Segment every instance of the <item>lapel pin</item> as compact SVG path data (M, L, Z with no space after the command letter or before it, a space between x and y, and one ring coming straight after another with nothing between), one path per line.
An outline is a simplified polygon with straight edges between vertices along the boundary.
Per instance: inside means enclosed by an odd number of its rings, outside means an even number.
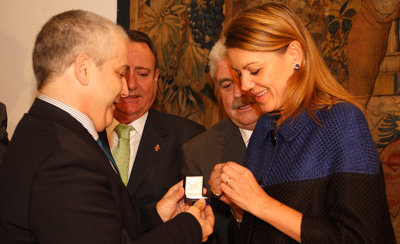
M160 147L158 143L155 147L154 145L154 151L158 152L160 149Z

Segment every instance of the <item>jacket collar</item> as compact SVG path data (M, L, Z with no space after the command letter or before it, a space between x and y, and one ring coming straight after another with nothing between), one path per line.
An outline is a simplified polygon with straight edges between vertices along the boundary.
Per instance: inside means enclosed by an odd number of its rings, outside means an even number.
M305 128L308 123L313 123L313 121L308 114L307 110L303 110L299 116L293 120L293 117L291 117L282 124L277 131L276 126L276 121L278 118L278 116L268 115L266 114L262 115L257 124L261 124L259 126L262 131L268 132L268 133L272 131L282 136L285 141L289 142L296 138L301 131ZM316 111L317 116L318 111Z
M57 107L40 99L36 98L29 111L28 115L41 117L50 121L55 121L65 127L69 129L78 135L87 139L87 140L95 142L92 136L81 123L74 118L68 113Z

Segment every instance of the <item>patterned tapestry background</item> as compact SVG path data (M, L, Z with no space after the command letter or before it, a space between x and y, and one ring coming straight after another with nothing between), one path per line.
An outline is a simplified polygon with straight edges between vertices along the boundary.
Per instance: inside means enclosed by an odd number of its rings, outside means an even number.
M314 38L328 66L336 77L349 91L358 96L367 108L367 117L372 134L381 158L385 176L389 207L398 242L400 242L400 77L399 0L275 0L275 2L282 2L293 8L303 20ZM118 23L128 29L138 29L144 31L153 39L158 51L160 68L159 90L155 107L160 110L191 119L209 127L226 116L218 102L218 96L215 92L214 85L208 73L207 58L209 51L218 38L224 25L236 14L245 8L273 0L118 0Z

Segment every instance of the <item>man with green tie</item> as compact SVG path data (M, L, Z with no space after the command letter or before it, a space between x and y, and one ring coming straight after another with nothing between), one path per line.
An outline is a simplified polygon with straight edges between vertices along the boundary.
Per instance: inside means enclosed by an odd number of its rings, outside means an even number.
M160 74L157 58L157 51L150 38L145 33L131 29L128 33L130 41L128 48L129 71L125 74L129 92L126 97L121 97L120 101L116 106L113 123L107 129L107 136L114 157L117 164L123 181L126 185L129 192L142 213L151 208L159 201L168 189L182 179L181 173L182 161L182 144L204 131L203 127L193 121L157 111L152 106L156 96L158 78ZM146 232L159 224L159 220L145 214L141 214L142 224Z

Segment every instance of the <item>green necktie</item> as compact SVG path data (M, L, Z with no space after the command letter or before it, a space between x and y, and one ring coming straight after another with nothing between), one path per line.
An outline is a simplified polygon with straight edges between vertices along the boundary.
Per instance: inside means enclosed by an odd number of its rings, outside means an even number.
M125 185L127 185L128 179L129 164L130 154L130 131L134 130L134 128L130 125L120 124L116 126L114 130L117 134L119 139L118 143L116 147L114 147L112 154L115 161L118 167L120 174L122 180Z

